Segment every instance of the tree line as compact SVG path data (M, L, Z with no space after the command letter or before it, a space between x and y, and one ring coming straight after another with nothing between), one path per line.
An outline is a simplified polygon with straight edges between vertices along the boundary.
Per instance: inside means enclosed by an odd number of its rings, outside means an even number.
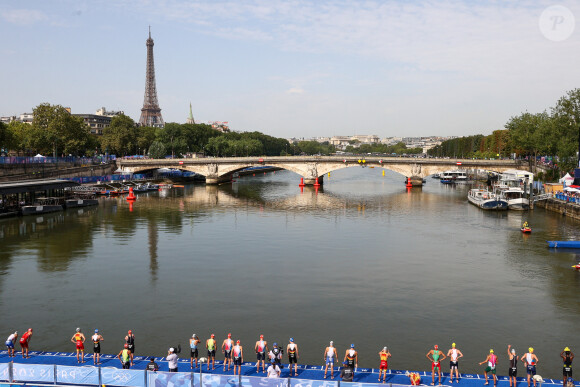
M578 161L577 154L580 138L580 89L577 88L568 92L558 100L554 106L542 112L536 113L525 112L510 118L502 130L496 130L489 136L477 135L457 138L448 140L428 151L430 156L447 157L486 158L508 157L514 153L516 157L527 158L533 163L540 156L556 156L558 166L561 171L568 171L576 166Z

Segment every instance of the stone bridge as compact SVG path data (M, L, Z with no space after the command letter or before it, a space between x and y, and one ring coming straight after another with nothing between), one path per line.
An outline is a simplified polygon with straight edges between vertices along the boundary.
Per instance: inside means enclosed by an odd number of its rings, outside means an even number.
M117 159L117 166L124 172L139 173L161 168L170 168L193 172L205 176L207 184L216 184L230 180L234 173L248 167L269 166L292 171L303 177L305 184L310 185L315 183L316 177L322 185L324 175L335 170L352 167L371 166L392 170L406 177L423 178L430 175L459 168L469 170L481 169L502 172L509 169L529 169L527 162L516 160L486 160L464 159L412 158L397 157L329 156L265 156L263 157L202 158L174 159Z

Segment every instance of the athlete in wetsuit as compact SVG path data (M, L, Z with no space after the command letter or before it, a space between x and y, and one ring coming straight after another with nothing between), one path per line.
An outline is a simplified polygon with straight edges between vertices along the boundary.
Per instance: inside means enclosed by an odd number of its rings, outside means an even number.
M8 356L11 357L15 357L15 352L14 345L18 337L18 332L16 331L10 335L7 339L5 343L8 351Z
M33 332L32 328L29 328L22 336L19 341L21 348L23 358L29 358L30 356L28 355L29 351L29 342L33 333Z
M508 374L510 385L510 387L516 387L517 383L517 367L518 357L516 354L516 350L512 348L511 349L511 345L508 345L507 354L508 352L509 364Z
M98 329L95 329L95 332L93 336L92 334L92 339L94 346L94 350L93 357L94 365L96 365L100 364L100 350L101 350L100 346L100 342L104 340L102 335L100 334Z
M265 358L266 354L268 351L267 341L263 340L264 335L260 335L260 340L256 342L255 347L255 351L257 355L257 365L256 363L257 368L256 372L259 372L259 368L260 362L262 362L263 370L263 372L266 372L265 362Z
M446 355L438 349L438 345L435 345L434 348L427 353L426 356L432 363L432 381L431 385L435 384L434 379L435 381L435 369L438 375L439 381L439 385L441 385L441 364L440 362L446 358Z
M129 331L128 329L128 333L125 338L126 343L128 346L127 348L130 352L130 365L133 366L133 360L135 349L135 342L134 344L135 336L130 329Z
M351 348L347 350L346 350L344 359L342 360L347 362L347 366L353 370L353 372L357 366L358 368L358 353L355 349L355 345L351 343Z
M195 334L194 333L190 339L191 360L190 361L191 365L191 369L193 369L193 361L195 358L195 366L197 369L198 365L198 346L200 342L199 337Z
M481 365L487 362L487 366L484 371L485 381L485 385L489 384L488 383L488 371L489 373L490 371L493 376L494 383L494 387L497 383L496 368L497 361L497 357L494 353L493 349L490 349L490 353L484 361L479 363Z
M380 382L382 380L384 384L386 381L386 375L388 367L388 358L392 356L391 355L387 347L385 347L379 352L380 362L379 373L379 377L378 381Z
M235 345L232 350L234 369L234 375L236 375L236 369L237 371L237 375L240 376L241 368L241 366L243 362L243 348L240 344L240 340L237 340Z
M522 356L521 360L525 363L527 372L527 379L528 387L530 387L530 381L536 374L536 365L538 361L538 360L537 356L533 353L534 349L530 346L529 350L530 351ZM536 386L536 381L534 378L533 383L534 387Z
M233 341L231 338L231 333L228 333L228 338L223 341L222 346L222 353L223 353L225 357L224 362L224 370L228 371L230 367L231 363L231 352L233 345ZM227 368L226 370L226 366L227 364Z
M215 335L211 334L211 338L206 340L206 346L208 355L208 359L207 368L209 371L210 361L212 364L212 369L216 370L215 369L215 362L216 344Z
M326 379L328 367L330 366L331 372L330 370L331 379L334 379L333 368L333 367L335 360L337 360L338 356L336 348L333 345L333 341L330 341L328 348L327 346L326 348L323 356L326 364L325 369L324 375L324 379Z
M294 343L294 339L290 337L289 342L287 346L287 351L289 362L289 368L290 374L289 376L297 376L297 361L299 357L297 344ZM294 364L294 374L292 375L292 364Z
M560 355L563 360L564 365L563 366L563 386L565 387L567 382L568 377L572 378L572 362L574 358L574 354L571 351L569 347L566 347L561 353Z
M456 348L456 344L452 342L452 348L448 351L447 355L450 359L450 383L453 383L453 376L455 372L456 378L456 383L459 383L458 360L463 356L462 352L458 349Z

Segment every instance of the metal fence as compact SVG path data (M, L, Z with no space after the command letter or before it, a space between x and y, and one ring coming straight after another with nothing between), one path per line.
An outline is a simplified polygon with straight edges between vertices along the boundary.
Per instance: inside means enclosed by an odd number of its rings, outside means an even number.
M7 157L0 157L0 164L46 164L69 163L80 166L81 165L94 165L108 162L115 159L115 156L83 157L76 157L72 156L66 157L44 157L46 156L38 157Z

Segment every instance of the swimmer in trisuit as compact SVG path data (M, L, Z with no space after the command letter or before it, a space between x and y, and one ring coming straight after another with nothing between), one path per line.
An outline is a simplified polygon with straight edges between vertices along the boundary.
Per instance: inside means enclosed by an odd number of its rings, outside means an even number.
M231 338L231 333L228 333L228 338L223 341L222 346L222 352L224 355L224 370L228 372L231 365L231 352L233 345L233 341ZM227 370L226 368L227 365Z
M94 344L94 348L93 359L95 365L101 364L100 363L100 350L101 350L100 346L100 342L104 340L102 335L100 334L98 329L95 329L94 334L92 337L92 340Z
M200 343L200 341L197 335L193 334L191 339L190 337L190 342L191 360L190 358L191 369L193 369L193 361L195 358L195 366L197 369L198 363L198 347L197 347Z
M527 379L528 387L530 387L530 381L536 374L536 365L538 361L538 360L537 356L533 353L534 349L530 346L529 351L529 352L523 355L521 359L525 364L527 368ZM534 387L536 386L536 381L534 378L533 381Z
M353 370L354 371L358 366L358 353L355 349L355 345L351 343L351 348L347 350L346 350L344 359L342 360L347 362L347 366Z
M84 363L84 345L85 337L80 328L76 328L76 333L72 336L71 341L71 342L75 343L76 347L76 354L77 362L80 363ZM79 360L79 354L83 354L82 355Z
M237 340L236 345L232 348L233 357L234 371L234 375L236 375L236 368L237 370L237 375L240 376L241 370L241 365L243 362L243 348L240 344L240 340Z
M22 357L25 358L29 358L29 342L33 333L33 332L32 328L29 328L21 337L19 341L21 347Z
M435 370L437 370L438 377L439 383L437 384L441 385L441 364L440 362L446 358L446 355L438 349L438 345L435 345L434 348L427 353L426 356L432 363L432 381L431 385L435 384L434 379L435 381Z
M262 366L263 372L266 372L265 361L266 353L268 352L268 348L267 341L263 340L264 336L260 334L260 340L256 342L255 347L255 351L257 355L257 368L256 372L258 373L259 372L259 368L260 362L262 362Z
M212 333L210 339L206 339L206 345L208 356L207 366L207 370L209 370L210 364L211 362L212 364L212 369L216 370L215 369L215 359L216 345L215 334Z
M496 367L497 361L497 357L494 353L493 349L490 349L489 355L487 356L485 360L478 364L482 365L487 362L487 366L484 371L485 381L485 385L489 384L488 379L488 371L489 373L490 371L493 376L494 384L494 386L497 385Z
M452 348L448 351L447 355L450 359L450 383L453 383L453 377L455 371L456 379L456 383L459 383L458 360L463 356L462 352L458 349L456 348L456 344L452 342Z
M384 384L386 381L386 375L388 367L388 358L392 356L391 355L387 347L384 347L379 353L380 358L379 377L379 382L382 380Z
M334 363L337 359L338 357L336 348L333 345L333 341L330 341L329 345L325 350L324 355L323 355L326 363L324 375L324 379L326 379L327 375L327 371L330 364L330 369L331 379L334 379L333 368Z
M290 376L292 376L292 365L294 362L294 376L297 376L297 361L299 357L298 348L297 344L294 343L294 339L290 337L289 342L287 346L287 351L289 362L289 366Z
M560 355L563 360L564 365L563 366L563 386L565 387L568 379L572 377L572 362L574 358L574 354L571 351L569 347L566 347L561 353Z
M130 329L128 332L125 338L126 343L128 347L127 348L130 352L130 366L134 365L133 361L135 349L135 336Z
M508 349L507 349L509 361L509 364L508 375L510 383L510 387L516 387L517 383L517 363L519 359L514 348L511 348L511 345L508 345Z

